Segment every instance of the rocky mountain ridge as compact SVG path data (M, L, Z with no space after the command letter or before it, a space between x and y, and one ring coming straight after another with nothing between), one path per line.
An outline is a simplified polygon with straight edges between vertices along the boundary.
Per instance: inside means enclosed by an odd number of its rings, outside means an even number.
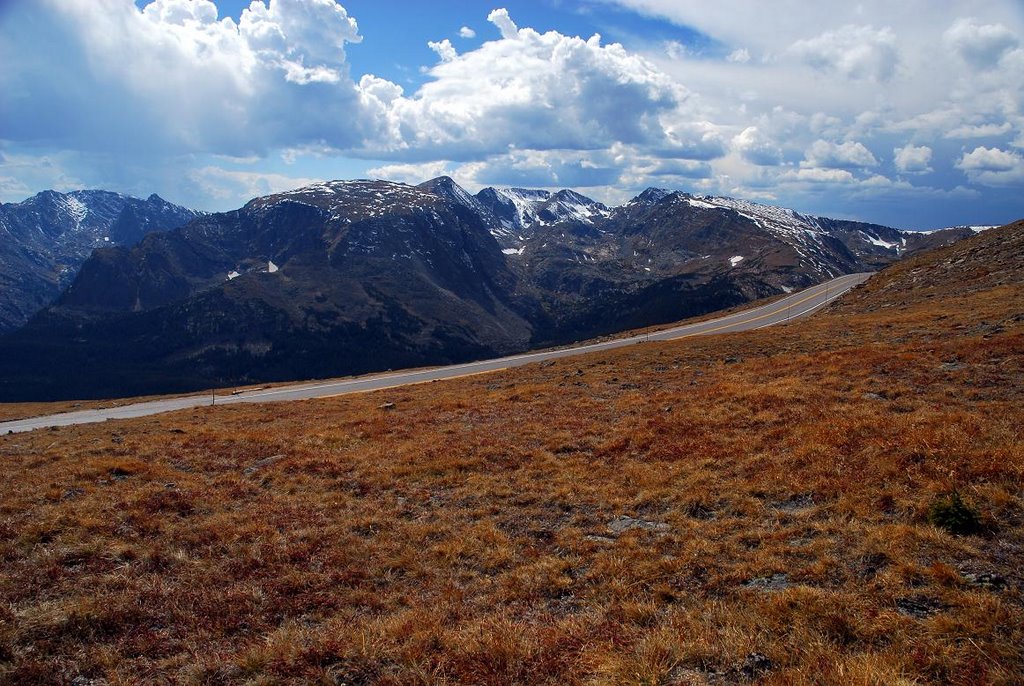
M203 213L169 203L155 194L144 200L107 191L84 190L67 193L44 191L20 203L0 203L0 332L11 330L23 324L35 313L51 302L72 282L81 266L96 248L133 245L149 232L174 229L198 217Z
M887 227L813 217L756 203L649 189L621 207L608 208L575 192L486 189L473 196L445 176L416 186L382 181L330 181L254 199L238 210L199 217L180 229L150 234L135 247L97 249L62 296L21 330L0 341L0 398L86 397L186 390L214 385L321 377L468 360L579 340L630 328L673 321L809 285L838 274L875 269L932 242L956 239L956 232L919 238Z

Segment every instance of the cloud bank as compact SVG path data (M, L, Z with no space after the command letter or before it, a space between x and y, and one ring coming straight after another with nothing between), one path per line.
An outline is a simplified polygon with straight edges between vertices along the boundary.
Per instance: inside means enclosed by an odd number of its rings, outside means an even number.
M0 24L0 103L0 197L9 200L49 178L54 185L87 176L97 184L125 185L125 177L156 185L177 181L180 191L216 207L243 200L245 193L315 177L302 165L311 160L364 160L366 172L414 180L444 170L471 188L490 183L581 187L612 203L650 184L787 202L806 210L865 216L864 208L907 208L892 223L912 224L913 201L941 212L934 200L983 193L1006 212L1024 209L1009 193L1022 179L1021 149L1024 145L1024 13L1014 0L934 4L925 0L908 0L897 7L875 0L845 5L725 0L714 4L668 0L608 0L631 10L673 22L705 37L710 49L690 50L655 42L622 44L522 26L501 6L461 18L454 26L486 16L489 26L476 46L477 31L464 24L451 35L424 39L437 61L422 67L427 81L413 92L374 74L352 74L346 50L363 42L357 19L335 0L255 0L236 20L222 17L212 0L154 0L140 9L129 0L13 0ZM50 171L30 171L30 160L46 158Z

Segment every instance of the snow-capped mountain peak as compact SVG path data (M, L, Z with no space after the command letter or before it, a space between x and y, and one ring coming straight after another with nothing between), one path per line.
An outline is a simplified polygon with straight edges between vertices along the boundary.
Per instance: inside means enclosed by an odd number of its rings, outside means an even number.
M547 190L509 187L505 188L484 188L475 198L494 215L499 225L491 231L500 242L521 248L522 242L529 239L535 228L566 222L589 224L610 214L606 206L572 190L561 190L554 193Z
M563 190L554 194L538 211L538 219L543 224L551 224L563 221L572 221L590 224L596 218L608 216L609 211L606 206L571 190Z
M417 188L427 190L480 213L485 213L488 211L481 202L448 176L441 176L418 185Z
M631 205L638 204L651 205L656 204L666 197L675 193L674 191L653 187L649 187L626 204Z

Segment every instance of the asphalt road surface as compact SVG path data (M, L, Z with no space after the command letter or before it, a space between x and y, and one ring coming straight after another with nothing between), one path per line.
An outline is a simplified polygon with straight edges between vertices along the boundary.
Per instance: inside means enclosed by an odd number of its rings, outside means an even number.
M868 279L870 272L843 276L787 296L772 303L711 320L679 326L651 333L588 344L443 367L389 373L339 380L290 385L284 387L216 396L215 405L242 403L293 401L375 390L418 383L428 382L505 369L543 361L569 357L591 352L614 349L648 341L676 340L693 336L729 333L758 329L806 316ZM42 428L101 422L109 420L133 418L213 404L213 395L207 394L138 403L103 409L83 410L0 423L0 435L29 431Z

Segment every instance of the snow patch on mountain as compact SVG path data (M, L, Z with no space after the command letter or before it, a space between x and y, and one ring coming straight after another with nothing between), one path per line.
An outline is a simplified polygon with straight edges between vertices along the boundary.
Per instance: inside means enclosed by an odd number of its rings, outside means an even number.
M945 231L962 230L966 229L970 230L976 234L995 228L998 228L998 225L957 225L959 226L954 226L936 229L909 232L919 234L928 235Z
M890 243L876 236L874 236L863 231L859 232L869 243L888 250L895 249L898 251L901 247L901 243ZM903 242L905 245L905 240Z
M732 210L756 223L763 228L782 238L798 236L803 233L820 234L825 232L817 218L799 213L792 209L762 204L751 201L717 196L695 196L680 194L681 200L692 206L713 209L723 209Z
M80 228L83 221L89 213L88 207L80 200L72 195L68 195L63 197L64 203L64 208L73 221L76 230Z
M426 211L436 208L441 198L437 194L422 187L395 182L374 180L351 180L322 182L253 200L246 207L263 212L269 211L286 203L305 205L328 213L330 220L351 223L390 215Z
M544 190L536 190L517 188L494 189L499 195L511 203L515 211L515 219L513 225L519 228L527 228L537 220L537 211L540 205L551 197L551 192Z
M539 220L542 225L567 221L573 221L591 225L596 219L609 216L610 212L604 205L573 191L564 190L554 194L538 213Z
M591 225L611 214L606 206L572 190L563 190L553 193L547 190L510 187L497 188L489 187L480 191L475 198L493 218L491 233L504 248L519 248L531 238L536 229L565 222Z

